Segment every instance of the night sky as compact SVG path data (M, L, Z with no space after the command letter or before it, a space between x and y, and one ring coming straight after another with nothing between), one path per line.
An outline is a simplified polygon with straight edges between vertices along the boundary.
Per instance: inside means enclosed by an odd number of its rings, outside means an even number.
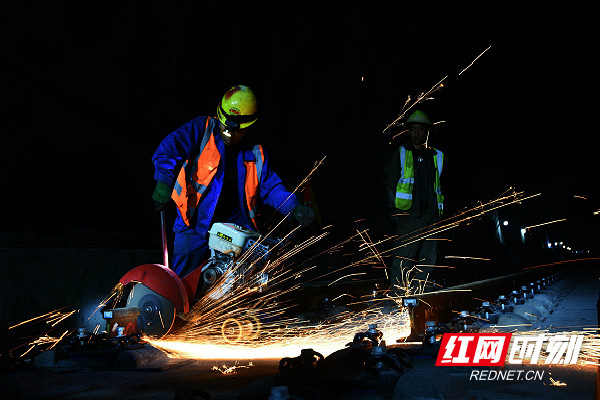
M409 96L413 100L447 75L443 88L420 106L436 121L444 121L431 136L430 143L447 154L443 178L448 214L496 198L511 186L528 194L543 193L515 212L526 226L566 217L565 231L584 246L597 246L590 237L598 223L591 216L600 206L593 145L595 116L591 109L591 28L580 10L498 6L470 7L399 2L393 10L370 2L345 2L342 8L323 8L304 3L280 3L267 9L228 9L219 2L84 2L67 1L51 2L4 1L0 6L0 127L3 139L0 176L3 238L25 233L59 234L81 230L128 233L144 240L157 237L158 220L150 197L154 187L152 153L165 135L198 115L214 115L222 94L233 84L247 84L257 93L261 117L249 133L269 151L273 168L294 187L320 158L327 157L312 179L325 222L344 225L362 218L371 219L377 232L380 217L385 163L400 138L392 139L398 128L382 133L387 124L395 120ZM462 74L458 74L489 46L489 50Z

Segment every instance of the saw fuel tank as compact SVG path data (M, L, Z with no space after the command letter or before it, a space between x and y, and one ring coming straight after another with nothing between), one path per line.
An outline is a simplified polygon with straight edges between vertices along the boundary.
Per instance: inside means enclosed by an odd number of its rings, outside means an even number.
M244 247L249 239L258 236L255 232L248 230L234 224L226 223L214 223L209 232L209 247L224 254L228 254L233 253L235 257L239 257L242 254Z

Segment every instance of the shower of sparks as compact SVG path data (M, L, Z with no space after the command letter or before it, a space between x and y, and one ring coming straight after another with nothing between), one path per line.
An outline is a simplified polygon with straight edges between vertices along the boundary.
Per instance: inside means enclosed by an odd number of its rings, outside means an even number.
M534 225L528 226L523 229L528 230L530 230L529 229L538 227L555 223L566 221L566 219L560 219L552 221L551 221Z
M304 261L298 265L289 262L291 258L324 238L328 232L315 235L296 245L278 244L278 256L261 267L252 262L248 267L243 261L249 259L253 248L238 259L239 265L233 267L235 281L224 291L225 280L233 276L227 273L195 304L189 314L184 316L187 322L184 326L162 339L144 337L147 341L173 358L234 360L247 359L293 357L298 355L302 349L312 348L326 356L343 348L352 341L356 333L366 331L369 324L377 324L377 328L383 332L383 339L390 344L409 336L411 328L409 310L403 307L400 312L385 314L375 305L362 312L347 311L315 323L301 318L291 318L284 316L294 305L282 300L283 296L299 289L301 284L342 272L344 275L334 280L330 284L347 277L361 275L365 273L346 273L346 270L365 265L384 265L382 256L410 243L429 238L444 231L452 229L497 209L522 202L540 195L526 196L521 193L513 191L485 204L481 203L456 215L443 220L426 230L413 232L402 237L390 237L374 243L370 238L367 230L359 231L343 241ZM310 280L300 281L301 275L317 267L309 264L317 256L341 251L351 242L359 243L359 250L356 254L365 256L356 261L345 264ZM580 361L596 364L599 357L597 337L590 334L582 346ZM119 299L123 294L123 285L117 284L109 295L99 305L95 312L111 300ZM258 273L269 277L269 290L264 292L262 287L250 278ZM66 313L51 312L12 327L43 318L53 321L61 320ZM434 287L427 279L415 280L417 288L413 295L422 295L428 286ZM32 342L28 352L36 345L46 343L54 346L65 336L67 331L59 338L51 338L47 336L38 343ZM237 368L247 368L253 365L212 367L223 374L232 373ZM410 287L413 280L410 275L417 271L414 267L403 272L405 279L403 286ZM379 246L392 240L396 241L394 249L378 250ZM374 298L356 299L352 304L369 304ZM465 291L471 290L452 290L443 288L426 294ZM452 258L487 260L483 258L460 256L446 256ZM401 305L401 296L393 299ZM257 241L256 247L268 234ZM248 271L237 271L242 266ZM257 293L261 296L250 296Z
M297 318L290 318L285 315L294 305L288 300L283 300L284 296L298 290L301 284L331 276L334 281L358 274L350 270L359 266L383 266L383 255L394 250L378 251L379 246L397 237L389 237L378 242L372 242L367 230L362 230L296 265L292 257L318 242L329 233L325 232L310 237L300 244L281 243L275 258L261 266L243 261L249 259L252 249L237 260L238 264L232 268L234 281L226 291L223 284L232 274L223 274L220 282L209 289L184 317L187 323L163 339L146 338L152 345L163 350L171 357L181 357L199 359L235 359L280 358L284 355L295 356L304 348L313 348L323 354L329 354L342 348L353 340L355 334L366 330L369 324L376 324L389 344L410 335L410 317L407 308L396 313L384 314L371 297L359 299L347 306L362 304L371 307L361 312L349 311L327 318L317 323ZM465 222L507 205L518 203L536 196L523 197L522 193L512 192L488 203L479 205L440 222L427 231L414 233L400 239L400 246L415 240L420 240L460 225ZM359 260L330 267L330 271L308 280L300 280L303 274L316 268L312 261L317 256L341 251L353 243L357 244ZM117 301L123 294L124 286L118 283L106 298L100 303L95 312L110 301ZM265 290L251 277L261 273L269 277L269 290ZM416 281L416 295L422 294L428 286L435 287L427 278ZM54 321L60 319L52 312L33 319L49 318ZM450 290L441 288L433 293L469 290ZM407 286L412 282L407 270L405 282ZM401 305L401 298L387 298ZM260 237L255 246L267 237ZM57 344L64 335L51 344ZM238 272L236 268L249 268ZM259 292L261 296L250 296Z
M172 358L249 360L263 358L296 357L302 349L311 348L326 356L343 348L352 341L356 333L366 331L369 324L377 324L377 328L383 332L383 339L393 344L398 339L407 337L410 333L410 318L407 308L396 314L366 313L350 314L340 322L308 324L298 319L291 319L263 325L258 340L253 341L249 340L239 342L235 344L228 344L218 337L201 335L187 336L171 335L163 339L146 338L152 345L162 350Z
M361 312L345 311L317 323L304 320L300 317L294 318L286 317L285 313L294 306L282 297L300 288L302 274L317 266L304 266L310 259L298 265L294 265L290 258L327 236L326 231L293 246L289 243L282 246L277 254L263 266L252 263L248 266L252 249L241 255L237 261L197 302L185 317L188 323L163 339L145 338L154 346L161 349L171 357L179 357L203 359L247 359L281 357L283 353L293 357L304 348L314 348L323 354L338 350L353 340L354 334L366 330L369 324L376 324L390 342L409 336L410 330L410 320L407 310L393 314L383 314L377 307ZM269 290L265 291L251 279L257 274L268 276ZM335 250L352 240L358 240L361 236L365 243L369 235L360 233L325 251ZM363 275L367 273L347 273L330 283L352 276ZM266 237L261 237L257 242L264 241ZM258 292L261 296L250 296Z

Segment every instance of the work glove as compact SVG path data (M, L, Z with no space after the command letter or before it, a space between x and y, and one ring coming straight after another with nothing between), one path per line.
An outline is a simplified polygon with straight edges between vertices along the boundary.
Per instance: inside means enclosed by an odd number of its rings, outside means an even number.
M300 204L293 210L293 215L298 222L300 223L302 227L307 227L312 224L315 219L316 214L314 210L310 207Z
M157 181L156 186L152 195L153 200L155 205L155 211L162 211L166 206L171 196L171 190L170 186L162 182Z

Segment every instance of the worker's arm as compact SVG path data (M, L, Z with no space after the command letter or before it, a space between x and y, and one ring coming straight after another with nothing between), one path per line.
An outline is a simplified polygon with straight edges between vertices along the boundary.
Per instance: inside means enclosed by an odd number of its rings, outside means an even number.
M192 153L198 149L198 144L204 133L204 128L206 125L206 117L198 117L170 133L159 145L152 158L155 168L154 178L156 181L156 185L152 195L154 202L156 211L160 211L165 208L171 197L172 187L175 177L181 167L185 161L190 159Z
M269 167L269 161L268 154L263 148L265 161L263 165L260 182L260 194L262 201L277 210L282 214L286 215L293 212L296 207L300 204L295 195L295 194L289 192L275 172Z
M152 158L155 168L154 179L159 182L171 187L179 170L185 161L189 159L192 153L198 149L198 144L202 139L207 117L201 116L185 124L168 135L162 140Z

